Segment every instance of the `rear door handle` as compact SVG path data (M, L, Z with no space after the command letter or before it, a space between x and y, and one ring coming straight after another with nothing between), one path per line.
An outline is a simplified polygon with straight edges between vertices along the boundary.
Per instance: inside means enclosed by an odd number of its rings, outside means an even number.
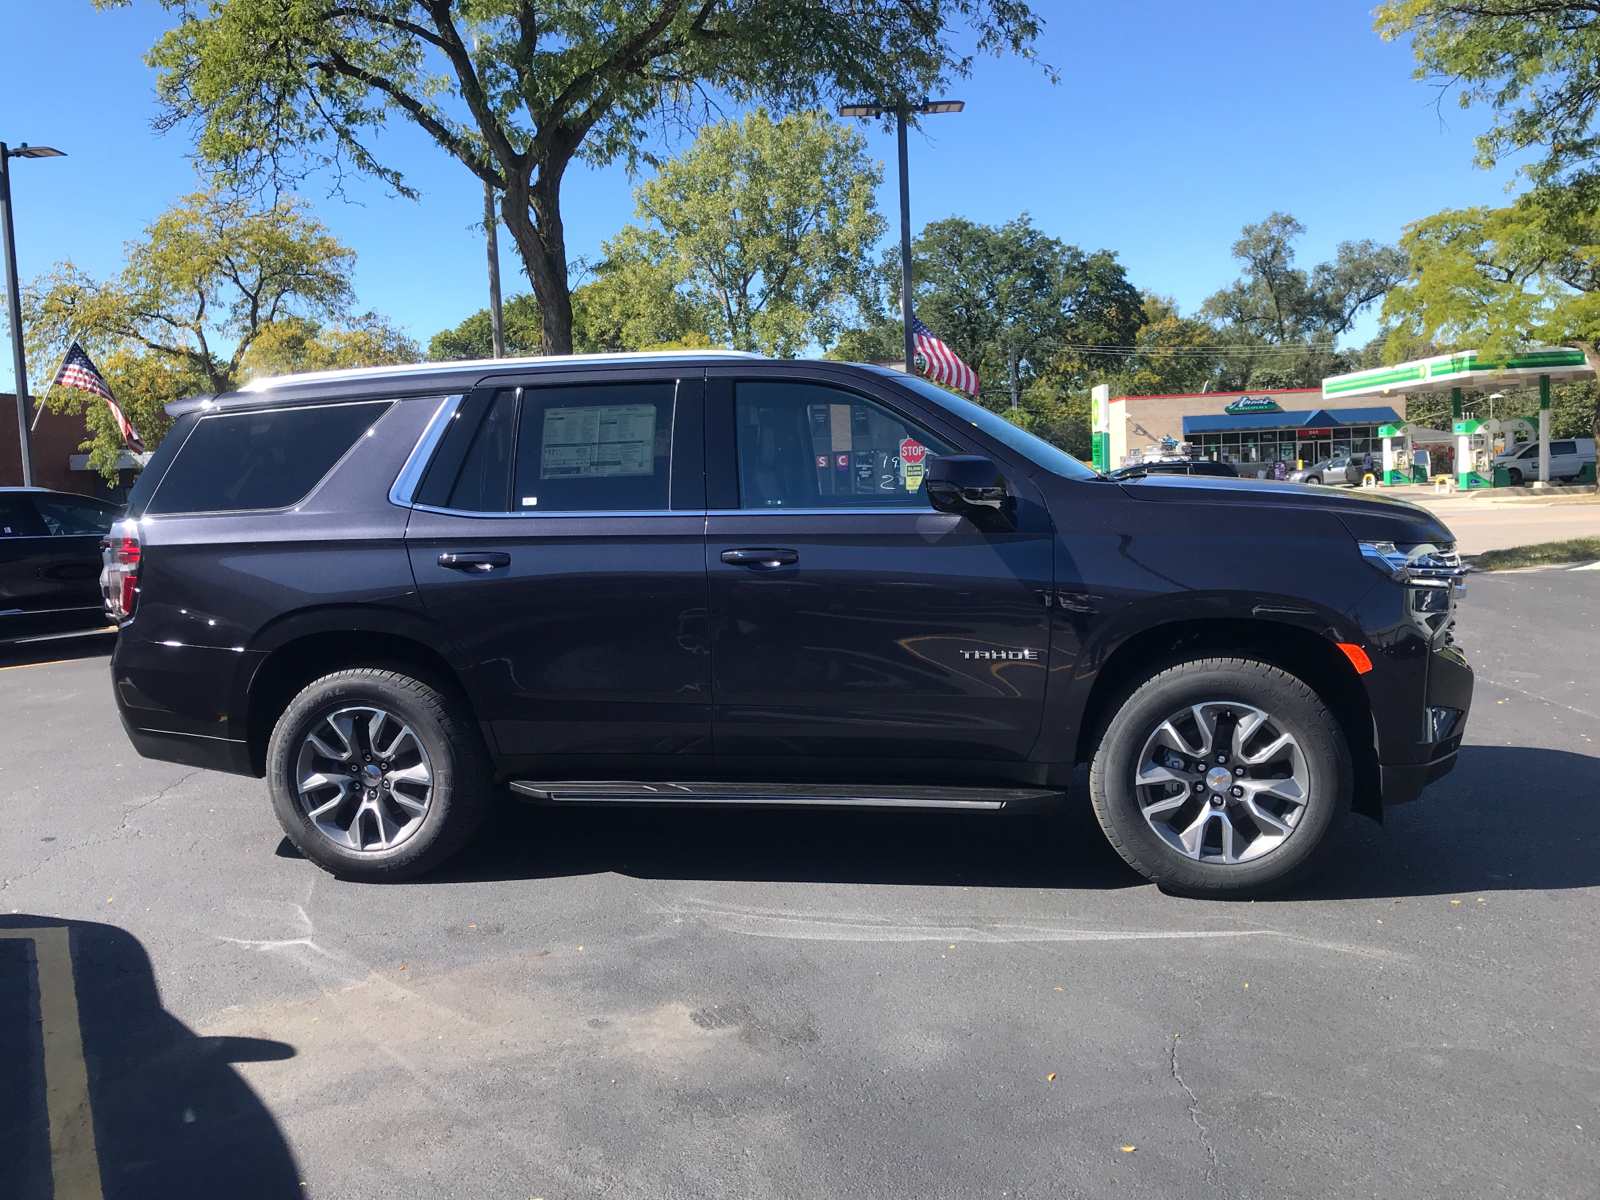
M790 549L751 548L726 550L721 553L721 561L726 564L768 570L797 563L799 556L797 551Z
M476 573L488 573L495 568L510 566L511 556L503 552L472 552L468 553L448 552L439 555L438 562L441 567Z

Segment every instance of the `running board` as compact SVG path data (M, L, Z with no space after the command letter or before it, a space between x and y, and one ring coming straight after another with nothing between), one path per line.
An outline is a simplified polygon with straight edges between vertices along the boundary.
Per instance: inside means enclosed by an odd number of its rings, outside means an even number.
M554 782L518 780L510 782L511 791L537 802L553 804L657 804L877 808L992 811L1043 806L1063 795L1057 790L1029 788L925 787L837 784L812 785L691 782L568 781Z

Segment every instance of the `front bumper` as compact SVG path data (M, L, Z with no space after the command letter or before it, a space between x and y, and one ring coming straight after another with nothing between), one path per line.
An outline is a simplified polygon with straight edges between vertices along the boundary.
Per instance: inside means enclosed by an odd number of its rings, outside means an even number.
M1423 740L1416 747L1416 762L1379 763L1381 798L1384 807L1414 801L1427 786L1450 772L1455 766L1471 705L1474 677L1464 654L1453 644L1445 642L1433 647L1429 655L1423 710L1419 717ZM1449 710L1458 714L1439 737L1429 714L1435 710Z

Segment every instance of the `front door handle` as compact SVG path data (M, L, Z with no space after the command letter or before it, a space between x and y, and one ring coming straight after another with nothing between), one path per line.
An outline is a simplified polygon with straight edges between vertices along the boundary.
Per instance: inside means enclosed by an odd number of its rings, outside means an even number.
M724 550L721 554L721 561L729 565L750 567L755 569L770 570L797 563L799 558L798 552L791 549L752 548Z
M488 573L497 567L506 567L510 565L511 559L509 554L502 552L447 552L439 555L438 562L441 567L475 573Z

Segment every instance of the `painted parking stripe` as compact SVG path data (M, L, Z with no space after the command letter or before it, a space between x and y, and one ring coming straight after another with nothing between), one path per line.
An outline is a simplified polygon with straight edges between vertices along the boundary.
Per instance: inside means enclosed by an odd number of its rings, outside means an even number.
M54 1200L103 1200L68 932L65 926L45 927L0 929L0 937L28 939L34 941L41 1021Z

